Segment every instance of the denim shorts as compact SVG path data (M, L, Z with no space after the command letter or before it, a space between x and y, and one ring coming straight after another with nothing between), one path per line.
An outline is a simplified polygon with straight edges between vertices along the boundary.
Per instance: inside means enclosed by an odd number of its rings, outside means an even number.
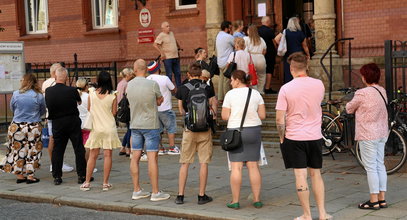
M131 129L132 149L133 150L142 150L144 145L145 145L145 151L150 152L156 152L159 150L160 134L160 129Z
M177 129L176 120L176 115L174 111L172 110L166 110L168 111L158 112L158 115L160 123L160 131L161 133L165 130L164 129L170 134L175 134Z

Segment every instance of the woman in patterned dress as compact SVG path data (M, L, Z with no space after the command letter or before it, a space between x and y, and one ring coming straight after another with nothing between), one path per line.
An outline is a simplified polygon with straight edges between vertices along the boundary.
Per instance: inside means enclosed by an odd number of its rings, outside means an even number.
M21 85L20 89L14 92L10 102L10 107L14 115L13 120L8 129L8 144L6 156L0 164L0 168L6 172L15 174L17 178L16 183L21 183L25 182L28 184L36 183L41 180L35 177L34 176L34 171L40 167L40 159L42 155L42 149L43 147L41 139L42 128L41 123L41 115L45 114L45 101L35 76L31 74L25 74L21 80Z

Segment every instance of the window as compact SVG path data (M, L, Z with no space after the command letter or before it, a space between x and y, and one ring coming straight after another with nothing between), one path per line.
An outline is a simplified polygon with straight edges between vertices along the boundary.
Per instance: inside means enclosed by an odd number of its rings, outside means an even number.
M97 29L110 28L117 27L118 19L118 0L92 0L92 6L93 28Z
M197 0L175 0L176 6L176 10L185 9L196 8L197 6Z
M25 3L26 31L30 34L47 33L48 17L48 11L47 0L24 0Z

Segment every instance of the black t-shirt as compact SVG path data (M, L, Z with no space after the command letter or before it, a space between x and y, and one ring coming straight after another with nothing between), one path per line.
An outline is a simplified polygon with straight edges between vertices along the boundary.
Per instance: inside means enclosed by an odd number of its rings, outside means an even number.
M74 87L70 87L60 83L58 83L54 86L50 87L46 89L45 94L45 98L46 104L49 114L48 118L52 120L60 118L67 116L79 116L79 112L77 106L77 102L82 101L78 92Z
M265 42L267 46L267 53L270 55L274 55L274 57L276 53L276 49L274 45L273 40L275 37L275 35L273 29L264 25L262 25L262 26L258 28L258 31L260 36Z
M208 71L208 73L209 71L211 75L211 79L212 78L214 74L213 75L209 70L209 63L208 65L205 61L201 60L197 60L196 63L200 65L202 70L204 70L204 69Z
M187 105L186 100L187 102L188 95L190 90L184 85L182 85L177 91L175 96L178 100L182 100L184 110L186 111L184 112L188 112ZM206 94L208 98L208 99L213 97L215 96L214 91L210 86L207 86L205 90L206 90ZM198 83L203 83L202 80L198 79L193 79L188 82L195 86Z

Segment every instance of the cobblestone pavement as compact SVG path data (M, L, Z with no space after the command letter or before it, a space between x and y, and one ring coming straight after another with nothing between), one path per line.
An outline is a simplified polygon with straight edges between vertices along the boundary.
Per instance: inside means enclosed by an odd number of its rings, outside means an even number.
M213 197L214 201L205 205L197 205L199 163L191 164L185 195L185 205L177 205L173 202L177 194L178 182L179 156L164 155L159 157L160 177L160 189L171 194L170 200L157 202L152 202L147 199L137 200L131 200L132 184L129 172L129 159L118 155L118 150L113 152L113 166L110 181L113 185L113 189L107 192L101 192L103 161L101 157L97 162L97 167L99 171L94 174L95 180L92 184L92 189L87 192L80 191L75 172L65 173L63 177L64 183L59 186L54 186L52 177L49 171L49 159L46 148L43 152L42 167L35 175L42 180L37 184L16 184L14 175L8 174L0 174L0 197L8 199L82 207L100 210L115 211L157 215L190 219L292 219L297 216L301 215L301 208L294 190L294 178L291 170L285 170L278 145L265 149L269 164L261 168L263 180L262 193L262 200L265 205L262 209L256 209L251 206L250 186L246 169L244 172L241 195L241 210L233 210L226 208L225 204L231 200L231 196L229 184L229 172L227 166L226 153L218 147L214 147L213 161L209 166L209 176L207 190L207 194ZM337 219L407 219L407 174L398 173L389 176L387 200L390 208L375 211L359 210L356 205L368 199L368 187L363 169L357 164L356 159L347 153L337 153L335 162L331 157L325 157L323 170L326 189L326 201L327 211ZM146 190L151 190L146 162L140 162L141 185ZM70 164L74 164L74 157L72 147L68 146L64 161ZM311 198L313 217L317 218L317 212L313 198ZM0 154L5 155L5 146L0 144Z

